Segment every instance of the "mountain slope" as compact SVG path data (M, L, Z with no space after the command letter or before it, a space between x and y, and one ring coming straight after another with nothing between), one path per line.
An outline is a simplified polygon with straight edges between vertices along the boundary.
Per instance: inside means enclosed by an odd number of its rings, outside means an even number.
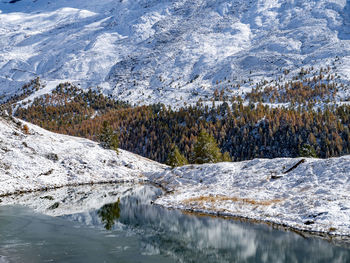
M118 181L142 181L147 180L146 174L150 173L162 171L166 166L160 164L128 152L123 150L117 155L115 151L103 149L95 142L85 139L52 133L42 129L34 125L8 120L0 117L0 195L11 194L16 192L38 190L69 185ZM27 125L28 129L23 125Z
M183 104L183 100L191 102L197 101L199 97L211 96L215 88L227 88L229 94L240 94L254 85L258 80L280 77L285 69L297 72L302 67L313 66L317 68L331 66L333 72L337 73L346 85L350 74L350 17L349 12L350 1L340 0L289 1L273 0L266 1L218 0L171 0L153 1L137 0L109 1L72 1L22 0L18 1L0 0L0 72L1 80L0 97L13 95L22 84L38 76L47 82L47 92L59 82L68 80L85 87L98 85L104 88L105 92L122 99L140 103L163 102L174 105ZM234 89L232 83L240 84L247 89ZM240 82L249 78L254 81L248 84Z

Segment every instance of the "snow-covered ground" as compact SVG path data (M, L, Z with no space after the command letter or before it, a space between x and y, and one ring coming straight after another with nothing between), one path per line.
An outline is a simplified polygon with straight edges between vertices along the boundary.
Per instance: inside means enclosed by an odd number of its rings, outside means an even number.
M251 90L249 85L262 79L275 79L282 75L284 68L296 73L300 68L313 66L317 68L330 66L333 70L348 87L350 75L350 30L349 1L343 0L268 0L247 1L241 0L127 0L120 1L108 0L73 1L23 0L16 1L0 0L0 102L2 96L8 97L16 93L21 85L38 76L49 84L57 82L71 81L84 87L99 86L108 94L112 94L119 99L137 103L148 104L154 102L161 102L175 106L198 101L199 97L205 98L212 96L214 90L228 87L230 96ZM244 84L241 80L253 79L252 83ZM342 97L349 96L350 92L347 88ZM230 86L238 83L242 86L238 89Z
M269 222L298 229L346 236L350 236L350 156L323 160L308 158L293 170L287 171L302 159L298 158L258 159L243 162L195 165L189 165L173 169L166 166L122 150L118 156L114 151L103 149L95 142L85 139L51 133L28 123L29 134L24 133L22 124L18 125L0 117L0 195L15 193L22 191L39 190L67 185L116 181L129 181L133 182L148 181L160 185L169 192L158 199L154 203L167 207L230 216L237 216ZM32 207L48 207L52 202L51 198L45 198L45 192L34 197L28 196L13 199L24 204L33 201ZM71 190L63 189L55 192L54 200L60 200ZM85 195L91 201L84 203L96 208L100 198L92 201L96 195ZM1 197L2 204L13 203L12 197ZM127 193L128 185L118 189L118 193ZM105 193L111 193L111 189L107 187ZM93 188L86 192L93 192Z
M338 158L324 159L312 159L308 158L296 168L289 172L285 173L290 168L297 164L300 158L258 159L243 162L195 165L189 165L171 170L158 174L153 174L150 179L166 188L170 193L159 198L156 203L167 207L223 215L244 217L279 224L296 229L350 236L350 155Z
M115 151L103 149L98 143L85 139L52 133L31 124L22 122L17 125L11 121L7 121L0 117L0 195L33 190L58 187L66 185L72 185L116 181L140 181L147 180L147 174L162 171L166 166L123 150L117 155ZM25 123L29 128L29 132L27 135L22 128Z

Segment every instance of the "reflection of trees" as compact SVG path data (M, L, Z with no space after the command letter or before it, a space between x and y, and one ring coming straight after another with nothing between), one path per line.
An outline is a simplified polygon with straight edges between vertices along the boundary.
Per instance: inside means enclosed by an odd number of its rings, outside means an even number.
M118 199L118 201L114 203L108 204L105 205L100 208L97 213L101 220L104 224L105 229L110 230L113 226L116 220L118 220L120 216L120 199Z
M157 206L151 206L142 200L142 194L122 197L122 210L119 222L140 234L142 253L149 255L165 255L173 257L178 262L208 262L212 263L245 262L331 262L339 260L339 262L349 262L350 253L345 250L335 247L320 239L307 239L294 233L275 230L266 225L257 225L249 223L203 216L203 217L185 214L177 210L170 210Z
M152 186L146 185L142 186L138 185L133 186L128 185L96 185L92 188L77 188L76 193L72 192L67 195L72 197L72 204L70 208L73 212L80 206L87 207L84 213L65 214L63 218L98 226L103 225L105 229L111 230L117 222L121 224L114 244L121 244L136 248L140 245L140 252L145 255L159 255L173 258L177 262L208 262L212 263L241 262L350 262L350 254L347 250L331 245L320 239L307 239L294 233L275 230L266 225L259 225L231 220L224 220L219 218L189 215L177 210L170 210L157 206L149 204L152 199L160 194L160 190ZM97 200L108 204L95 211L89 207L95 205ZM129 235L130 231L138 236L131 239L120 240L120 235ZM6 223L0 226L0 230L6 228ZM56 209L67 208L66 204ZM121 196L120 200L115 200L116 196ZM58 198L54 200L64 200Z

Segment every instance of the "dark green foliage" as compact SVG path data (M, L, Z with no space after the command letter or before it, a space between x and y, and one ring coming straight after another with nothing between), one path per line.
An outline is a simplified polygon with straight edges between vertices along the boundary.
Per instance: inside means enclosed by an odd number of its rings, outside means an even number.
M103 148L115 150L118 154L119 141L118 136L113 130L107 121L104 121L99 135L99 140Z
M299 149L299 156L302 157L312 157L316 158L318 157L316 153L316 151L313 146L308 144L306 144L302 145Z
M118 201L114 203L104 205L104 206L99 209L97 213L103 223L106 230L111 230L116 220L118 220L120 217L120 199L118 199Z
M209 134L204 130L202 130L199 135L198 138L197 142L195 143L194 148L193 154L191 157L191 162L194 163L198 164L209 163L215 163L223 161L223 155L220 150L214 138L214 137Z
M168 158L166 162L169 166L174 167L182 166L188 164L188 161L185 156L181 154L177 146L174 146L169 154Z

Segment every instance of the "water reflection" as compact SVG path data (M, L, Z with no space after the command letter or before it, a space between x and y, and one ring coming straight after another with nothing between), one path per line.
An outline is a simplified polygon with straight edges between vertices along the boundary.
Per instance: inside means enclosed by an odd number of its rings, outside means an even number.
M111 230L116 220L118 220L120 216L120 206L119 208L120 203L120 199L119 198L117 202L103 205L98 211L97 209L97 213L101 220L106 230Z
M114 186L86 187L71 189L68 196L51 192L45 194L53 197L43 199L39 196L25 197L16 201L24 204L31 205L38 210L42 207L41 212L51 213L55 212L63 221L76 223L89 229L95 229L95 232L89 232L89 238L96 238L97 233L103 233L107 243L105 248L93 253L106 253L108 246L119 247L127 247L129 253L122 262L146 262L148 257L152 257L153 262L161 258L160 262L168 262L174 260L178 262L350 262L350 253L347 249L335 246L318 238L305 238L292 232L278 231L266 225L255 224L204 216L188 215L176 210L169 210L149 204L160 194L160 190L152 186L142 185L135 186L125 185ZM54 211L46 209L55 202L61 203ZM126 252L122 249L113 254L118 259ZM40 206L36 204L36 200L51 202ZM74 245L79 246L79 242L74 241ZM0 237L2 230L0 226ZM82 239L87 238L81 235Z
M337 260L337 262L345 262L350 261L350 254L348 250L336 247L326 241L316 238L305 238L292 232L279 231L269 226L242 222L205 216L188 215L176 210L170 210L149 204L150 200L155 197L149 194L153 191L155 196L158 190L150 186L145 186L141 189L130 191L129 195L120 198L118 204L118 223L111 228L115 231L129 231L138 235L141 243L142 253L148 255L159 254L171 256L180 262L331 262ZM98 226L105 223L94 219L99 214L98 210L72 215L68 215L63 217ZM112 212L108 218L113 218L113 209L105 209Z

